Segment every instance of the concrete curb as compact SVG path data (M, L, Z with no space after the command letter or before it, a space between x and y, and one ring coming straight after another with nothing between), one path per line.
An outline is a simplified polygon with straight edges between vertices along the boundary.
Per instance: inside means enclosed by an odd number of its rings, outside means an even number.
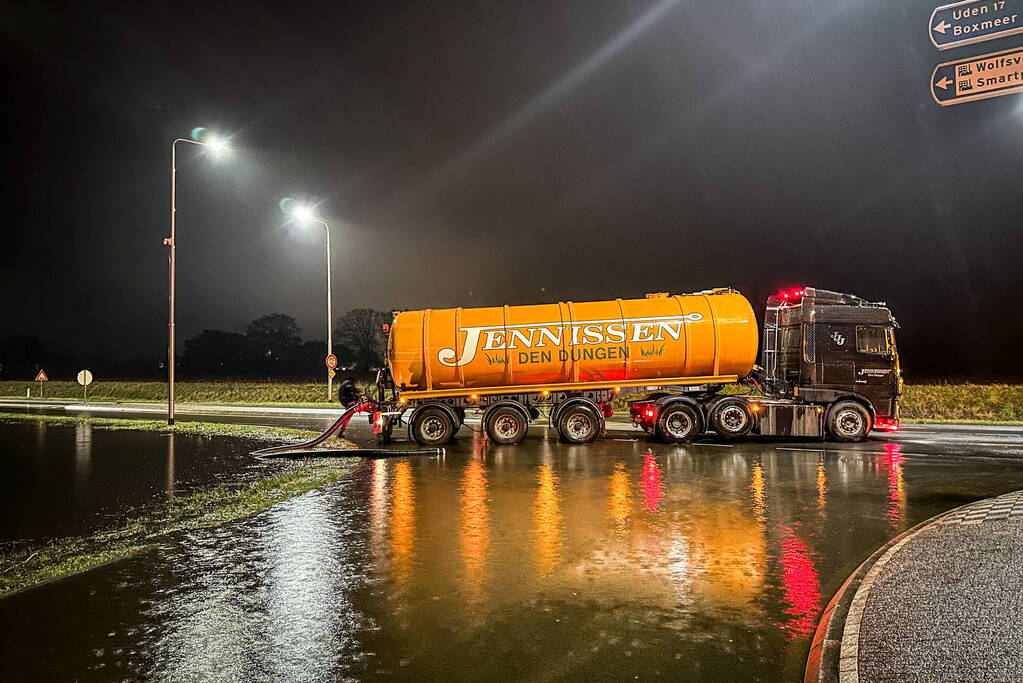
M878 575L888 561L919 533L943 520L978 504L1012 493L1003 494L971 502L935 515L890 540L869 556L846 580L834 595L822 614L811 645L804 674L804 683L858 683L858 654L860 634L859 628L869 594Z

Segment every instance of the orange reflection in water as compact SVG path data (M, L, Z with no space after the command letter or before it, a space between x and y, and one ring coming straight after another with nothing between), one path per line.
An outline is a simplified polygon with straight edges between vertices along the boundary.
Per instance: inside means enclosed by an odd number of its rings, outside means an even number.
M818 497L817 498L818 508L823 511L826 506L826 496L828 491L825 465L823 461L818 463L817 468L816 484Z
M896 529L903 525L907 499L903 474L903 463L902 446L897 444L885 444L885 462L888 478L888 508L887 515L891 528Z
M759 522L766 522L766 505L765 488L766 490L763 468L760 462L754 462L751 482L749 487L751 491L754 516Z
M466 464L462 477L460 501L461 505L461 521L460 536L462 555L466 578L466 586L471 603L481 599L486 567L486 557L490 542L489 513L487 502L487 480L485 468L478 459Z
M372 460L371 469L369 500L369 510L370 522L368 538L371 552L375 561L379 566L384 557L386 536L388 498L387 483L387 464L384 459Z
M610 516L614 523L615 535L621 537L628 533L628 521L631 510L631 501L630 478L623 462L616 462L610 477L609 498L609 510Z
M807 637L815 630L820 600L820 582L819 575L807 546L795 534L794 530L788 527L782 527L782 553L779 559L783 569L782 578L783 599L787 605L783 612L791 618L781 625L791 638Z
M415 551L415 490L411 463L404 461L395 464L393 474L391 518L391 540L393 579L400 585L406 585L411 578Z
M648 451L644 456L642 472L642 487L644 498L644 506L647 511L653 512L657 512L661 499L665 496L662 480L661 470L652 451Z
M538 489L533 508L533 514L536 564L538 576L547 576L560 564L561 540L561 522L560 497L558 489L558 478L551 465L539 465L538 470Z

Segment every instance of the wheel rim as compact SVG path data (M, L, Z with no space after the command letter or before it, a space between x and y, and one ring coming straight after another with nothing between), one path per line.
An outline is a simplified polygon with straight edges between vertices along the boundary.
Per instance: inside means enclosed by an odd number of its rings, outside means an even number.
M434 416L430 416L423 421L421 431L428 439L436 439L442 436L445 430L444 422L441 418Z
M688 436L692 429L692 421L688 415L682 411L678 411L668 416L665 425L666 430L669 435L674 438L684 438Z
M836 418L836 427L839 433L845 436L851 437L859 435L863 431L864 423L863 416L857 411L853 409L846 409L839 412Z
M582 439L587 437L592 429L592 423L589 417L581 413L570 416L565 423L565 428L568 435L573 439Z
M720 422L727 432L737 432L745 428L748 422L748 417L746 411L741 407L737 405L729 405L720 412Z
M502 438L508 439L516 437L520 431L518 422L512 415L502 415L494 422L494 432Z

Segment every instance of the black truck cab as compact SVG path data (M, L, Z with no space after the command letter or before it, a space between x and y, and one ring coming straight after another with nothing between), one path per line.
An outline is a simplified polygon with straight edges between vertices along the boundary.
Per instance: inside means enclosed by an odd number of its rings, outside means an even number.
M853 295L812 288L782 291L768 299L765 315L763 347L763 382L766 395L826 406L845 400L857 401L868 409L873 429L890 430L898 428L898 400L902 383L895 334L898 324L884 302L869 302Z

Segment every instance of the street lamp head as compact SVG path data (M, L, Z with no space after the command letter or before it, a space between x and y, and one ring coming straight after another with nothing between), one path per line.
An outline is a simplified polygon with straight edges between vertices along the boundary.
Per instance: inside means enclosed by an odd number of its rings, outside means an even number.
M226 155L231 151L227 141L214 135L210 135L205 143L214 154L219 157Z
M306 205L298 205L292 212L295 218L300 222L305 224L309 222L315 217L315 213L312 208Z

